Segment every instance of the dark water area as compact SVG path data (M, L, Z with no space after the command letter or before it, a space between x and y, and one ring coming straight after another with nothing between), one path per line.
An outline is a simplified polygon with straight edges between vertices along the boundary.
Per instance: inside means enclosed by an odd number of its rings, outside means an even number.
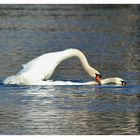
M0 134L3 135L14 134L18 135L23 134L41 134L50 135L54 134L65 135L70 134L75 135L118 134L140 134L140 55L140 6L138 5L0 5ZM36 57L45 53L67 49L68 48L76 48L82 51L86 56L90 65L97 69L101 73L103 78L114 77L122 77L129 85L124 87L112 85L84 86L27 86L5 85L2 84L3 79L20 71L23 64ZM72 58L61 63L51 78L55 80L63 80L86 81L93 80L84 71L78 59Z

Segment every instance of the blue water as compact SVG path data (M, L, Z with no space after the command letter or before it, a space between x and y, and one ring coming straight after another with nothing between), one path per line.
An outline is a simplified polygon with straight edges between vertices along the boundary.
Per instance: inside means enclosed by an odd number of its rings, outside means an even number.
M139 5L55 5L0 5L0 135L7 134L44 134L48 135L55 134L81 134L79 135L88 134L140 134L140 63L139 50L140 38L140 26L139 28L140 16ZM120 77L127 81L128 86L103 85L91 86L27 86L5 85L2 84L2 80L7 77L15 74L21 70L23 64L36 57L45 53L67 49L68 48L76 48L81 50L86 56L90 65L96 68L101 73L103 78L112 77ZM69 80L82 82L92 80L84 71L78 59L73 58L63 62L57 69L51 79L56 80Z

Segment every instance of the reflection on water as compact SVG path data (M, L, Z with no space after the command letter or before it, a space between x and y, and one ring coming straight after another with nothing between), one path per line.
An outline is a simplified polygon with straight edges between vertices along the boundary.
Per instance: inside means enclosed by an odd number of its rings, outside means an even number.
M139 5L55 5L0 5L0 82L7 76L17 73L21 69L21 65L38 56L45 53L62 50L68 48L76 48L82 50L87 57L90 64L100 71L103 78L118 76L124 79L128 82L128 86L124 87L108 85L102 86L10 86L12 85L6 86L0 83L0 134L140 134L140 92L139 83L140 85L139 44L140 37L139 30L139 14ZM73 80L84 81L93 80L84 71L79 62L75 57L62 63L57 69L52 78L58 80Z
M0 114L1 134L139 134L139 117L137 117L140 107L139 100L137 97L137 93L133 95L133 93L129 95L127 92L123 94L121 92L122 87L115 87L113 86L109 88L110 92L106 87L95 86L97 87L90 86L86 87L87 86L64 86L62 87L58 86L38 87L19 87L15 87L14 91L10 91L14 87L6 87L8 93L2 94L3 101L1 101ZM117 90L117 94L113 92Z

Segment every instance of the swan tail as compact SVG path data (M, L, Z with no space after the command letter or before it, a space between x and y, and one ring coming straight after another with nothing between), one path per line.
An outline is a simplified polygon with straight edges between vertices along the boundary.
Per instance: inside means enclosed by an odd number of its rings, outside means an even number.
M3 84L15 84L19 85L22 84L22 80L21 80L20 76L16 75L14 75L7 77L3 82Z

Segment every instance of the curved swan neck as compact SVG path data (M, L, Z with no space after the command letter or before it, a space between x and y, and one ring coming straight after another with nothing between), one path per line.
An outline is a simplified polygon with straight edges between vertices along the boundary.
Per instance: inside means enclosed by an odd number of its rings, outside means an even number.
M80 50L76 49L67 49L69 50L64 50L66 51L65 56L61 59L64 59L62 61L66 59L71 57L75 57L79 58L80 61L82 65L85 70L90 76L95 77L95 75L93 75L93 72L98 74L100 72L97 71L89 65L87 60L85 56Z
M89 65L87 60L84 54L80 51L75 49L71 49L72 53L75 57L79 58L80 61L84 69L85 69L88 73L91 68L91 66Z
M123 80L123 79L116 77L112 78L110 78L102 79L101 84L106 84L110 83L117 84L121 84L121 80Z
M107 79L102 79L101 84L114 83L114 79L112 78L105 78Z

